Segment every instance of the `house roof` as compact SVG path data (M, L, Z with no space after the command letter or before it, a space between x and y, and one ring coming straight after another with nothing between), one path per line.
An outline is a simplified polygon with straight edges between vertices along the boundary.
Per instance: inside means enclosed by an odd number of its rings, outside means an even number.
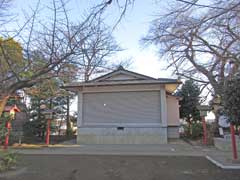
M70 89L77 87L96 86L125 85L147 84L181 84L181 81L177 80L179 79L162 78L158 78L158 79L148 76L131 71L124 69L121 65L119 68L109 73L91 80L86 82L75 82L64 85L66 86L63 87L67 89L72 88Z
M155 78L141 74L131 71L125 69L121 66L120 65L117 69L111 72L96 78L88 82L96 82L103 81L107 79L112 76L119 74L122 74L120 73L128 75L135 77L137 78L135 79L148 80L156 80Z

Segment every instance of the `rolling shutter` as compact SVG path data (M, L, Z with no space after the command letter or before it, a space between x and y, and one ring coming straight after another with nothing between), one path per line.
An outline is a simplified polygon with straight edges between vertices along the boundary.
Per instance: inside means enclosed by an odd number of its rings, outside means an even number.
M103 123L116 124L128 123L128 124L132 123L136 124L137 123L160 123L160 98L159 91L140 91L142 92L136 91L138 92L124 92L90 93L83 93L83 124L95 124L93 123L99 124Z

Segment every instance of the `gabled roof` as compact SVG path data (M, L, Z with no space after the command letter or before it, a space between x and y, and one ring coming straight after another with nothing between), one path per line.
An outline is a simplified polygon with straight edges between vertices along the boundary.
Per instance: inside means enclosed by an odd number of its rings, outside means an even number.
M121 85L128 85L147 84L165 84L174 85L174 90L176 85L176 88L178 84L182 84L180 83L182 82L176 79L162 78L157 79L152 77L140 74L135 72L129 71L120 66L118 69L113 71L109 73L86 82L76 82L70 83L65 85L64 88L69 89L73 89L78 87L91 86L102 86Z
M111 81L119 81L136 80L156 80L155 78L141 74L135 72L129 71L125 69L121 66L119 66L118 69L115 70L109 73L102 76L96 78L88 82L94 82ZM119 76L124 74L126 79L119 79L115 78L115 80L113 77Z

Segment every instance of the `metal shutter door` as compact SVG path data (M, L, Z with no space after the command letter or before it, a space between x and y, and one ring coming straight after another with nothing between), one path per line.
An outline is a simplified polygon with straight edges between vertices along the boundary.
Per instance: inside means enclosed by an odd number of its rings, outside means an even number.
M142 91L140 92L124 92L90 93L83 93L83 123L85 124L90 123L88 124L101 123L117 124L126 123L160 123L160 91Z

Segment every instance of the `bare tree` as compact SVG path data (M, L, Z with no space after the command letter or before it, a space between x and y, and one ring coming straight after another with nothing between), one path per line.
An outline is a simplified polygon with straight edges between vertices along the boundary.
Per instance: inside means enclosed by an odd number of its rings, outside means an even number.
M109 27L104 24L102 19L98 16L89 26L74 39L80 39L83 37L88 36L86 35L91 34L83 43L79 44L77 54L75 54L76 62L80 69L80 75L83 77L84 81L89 81L91 76L96 74L101 73L109 69L114 60L113 58L112 60L112 55L121 50L112 35ZM75 26L74 29L76 28Z
M73 64L75 59L74 56L85 40L90 37L90 33L85 34L79 38L79 34L85 31L100 14L103 14L107 7L113 3L114 1L104 1L98 5L90 9L89 15L78 24L75 29L71 29L72 25L68 16L68 12L66 6L67 2L63 0L53 0L43 8L47 8L49 16L38 16L38 14L43 7L40 8L40 0L37 4L31 15L27 17L27 21L14 32L0 30L4 37L8 37L10 35L21 42L20 46L16 45L15 47L22 48L22 51L16 51L20 54L23 52L22 56L16 64L15 58L13 58L6 45L13 38L6 38L0 41L0 50L1 62L5 63L4 73L1 72L0 83L0 115L2 114L4 107L7 102L9 97L15 94L18 90L30 87L45 80L60 76L64 74L63 68L68 64ZM120 20L125 13L128 5L132 2L129 0L124 0L123 2L126 6L118 6L121 11ZM7 1L1 0L0 13L4 12L5 5ZM119 5L119 1L117 0L115 2Z
M217 0L208 5L202 5L197 3L197 1L189 1L177 0L173 6L169 7L167 14L159 15L152 23L148 35L142 39L144 43L154 43L159 47L159 51L169 63L169 67L174 68L174 73L199 82L203 88L211 86L212 87L211 91L213 95L221 97L223 96L223 89L225 82L230 76L234 76L239 69L240 59L239 61L240 35L239 27L240 25L240 2L237 0Z

